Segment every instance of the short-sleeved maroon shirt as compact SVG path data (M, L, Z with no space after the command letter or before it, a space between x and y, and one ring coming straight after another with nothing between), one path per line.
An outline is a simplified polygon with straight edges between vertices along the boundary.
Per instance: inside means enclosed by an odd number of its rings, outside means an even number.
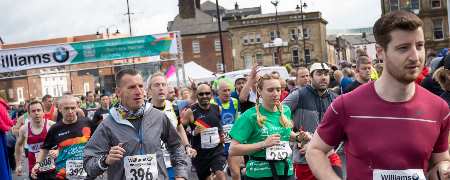
M330 106L317 130L318 134L324 142L331 146L336 146L342 141L344 141L345 153L347 161L347 172L349 180L353 180L372 179L374 169L391 170L421 169L425 172L428 168L428 162L432 153L440 153L448 150L449 119L449 107L443 100L416 84L415 93L412 99L406 102L388 102L380 98L375 91L373 82L364 85L350 93L338 97Z

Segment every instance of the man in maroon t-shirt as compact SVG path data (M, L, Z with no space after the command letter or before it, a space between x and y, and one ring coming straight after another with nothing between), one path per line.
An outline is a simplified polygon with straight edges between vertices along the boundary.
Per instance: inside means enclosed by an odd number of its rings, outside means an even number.
M377 44L376 48L378 57L384 61L384 70L379 80L365 84L350 93L340 96L331 104L310 143L306 156L309 165L315 176L319 179L333 180L339 178L332 170L327 158L326 153L343 141L347 160L347 180L364 180L368 179L379 180L385 179L389 180L400 179L424 180L428 176L434 180L439 172L441 179L449 179L449 172L448 167L450 159L448 151L449 117L449 109L447 104L441 99L414 83L414 81L420 73L424 63L425 53L423 29L423 23L416 15L405 11L394 11L383 16L374 24L374 33Z

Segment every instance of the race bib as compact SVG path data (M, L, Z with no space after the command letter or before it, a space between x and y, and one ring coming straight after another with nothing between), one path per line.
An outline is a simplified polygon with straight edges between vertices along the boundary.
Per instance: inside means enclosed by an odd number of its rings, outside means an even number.
M39 163L39 172L45 172L50 170L55 169L55 163L53 158L49 156L46 159Z
M203 149L207 149L214 148L220 143L220 139L217 126L212 128L208 128L202 131L201 134L201 148Z
M162 140L161 143L161 149L163 153L163 156L166 168L172 167L170 160L170 155L168 151L164 142Z
M124 160L124 164L125 170L126 180L150 180L157 179L158 177L158 172L157 165L156 154L148 154L146 155L142 155L126 156Z
M103 114L102 115L102 120L106 120L109 114L107 113Z
M95 112L96 111L88 111L87 113L87 117L92 120L94 116Z
M83 161L81 160L67 160L66 163L66 177L69 179L85 179L87 175L87 174L83 168Z
M271 146L273 147L266 148L266 160L283 160L290 156L292 153L292 151L289 145L289 142L287 141L281 141L281 143L277 145Z
M424 173L422 169L417 169L397 170L385 170L375 169L373 172L373 180L386 180L395 179L422 180L426 180Z
M39 142L41 143L29 144L28 145L28 151L33 153L37 153L39 152L41 147L43 144L43 142Z
M231 143L231 138L229 134L233 126L233 124L227 124L229 125L224 125L223 127L224 135L224 139L225 143Z

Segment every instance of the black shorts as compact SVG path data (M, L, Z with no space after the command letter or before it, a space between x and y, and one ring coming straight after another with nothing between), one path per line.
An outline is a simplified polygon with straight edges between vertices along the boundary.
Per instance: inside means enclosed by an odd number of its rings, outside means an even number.
M194 158L192 162L196 170L197 174L199 180L204 180L208 177L213 173L217 171L224 171L225 166L226 162L226 158L221 154L214 155L216 156L205 158Z

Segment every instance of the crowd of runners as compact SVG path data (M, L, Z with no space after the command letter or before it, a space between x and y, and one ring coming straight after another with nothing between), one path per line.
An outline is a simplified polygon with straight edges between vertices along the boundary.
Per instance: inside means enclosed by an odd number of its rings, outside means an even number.
M283 79L277 71L262 75L254 65L250 73L231 79L220 76L212 82L191 82L187 87L169 87L165 74L155 73L145 80L135 69L124 69L116 74L116 86L114 94L99 94L89 92L80 97L67 92L61 97L46 95L40 99L29 101L19 107L11 106L4 100L0 100L0 179L11 179L13 175L34 179L140 179L151 180L224 179L327 180L341 179L358 180L372 179L377 180L423 180L428 179L437 180L450 179L449 131L450 109L450 58L446 49L436 54L425 54L424 23L415 15L405 11L394 11L381 17L374 25L377 59L370 59L364 50L360 50L355 64L330 64L317 62L305 67L293 68L290 79Z

